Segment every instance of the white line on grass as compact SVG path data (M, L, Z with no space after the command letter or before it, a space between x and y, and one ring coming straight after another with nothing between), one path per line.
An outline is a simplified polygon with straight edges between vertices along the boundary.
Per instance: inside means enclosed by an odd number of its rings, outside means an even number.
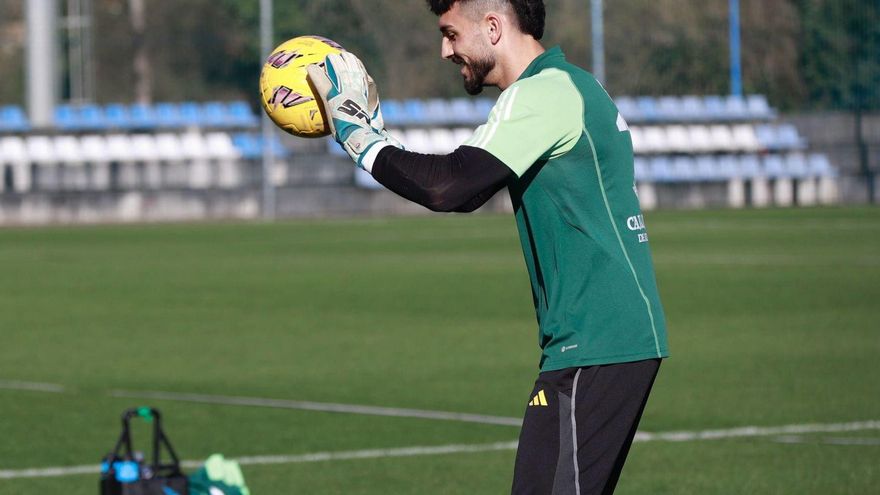
M153 391L137 391L113 390L110 396L117 397L163 400L240 406L248 406L344 413L381 416L402 417L423 419L457 421L462 422L520 427L522 420L518 418L440 411L370 406L350 404L329 403L233 396L224 396L197 394Z
M244 457L236 459L241 465L293 464L299 463L416 456L515 450L517 446L517 441L470 445L458 444L438 446L421 446L387 449L377 449L336 452L325 452L297 455ZM635 442L668 441L678 442L712 440L730 438L785 435L795 435L801 433L818 433L875 430L880 429L880 420L845 423L823 424L803 424L774 427L759 427L753 426L723 430L685 431L662 433L639 432L635 438ZM39 468L16 470L0 470L0 479L39 478L100 473L98 465L86 465L82 466ZM200 466L202 462L189 460L183 463L184 467L191 468Z
M0 380L0 389L13 390L21 390L54 393L61 393L65 392L65 388L60 385L48 383L33 382L29 382L13 380Z

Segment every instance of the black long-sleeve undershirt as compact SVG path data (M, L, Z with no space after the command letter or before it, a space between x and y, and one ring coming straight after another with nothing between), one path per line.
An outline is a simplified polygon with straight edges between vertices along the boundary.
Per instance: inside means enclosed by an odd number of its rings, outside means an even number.
M409 152L389 145L379 152L372 168L372 176L385 187L403 197L436 212L472 212L481 206L506 185L515 175L505 164L483 149L462 145L452 153L445 155L432 155Z

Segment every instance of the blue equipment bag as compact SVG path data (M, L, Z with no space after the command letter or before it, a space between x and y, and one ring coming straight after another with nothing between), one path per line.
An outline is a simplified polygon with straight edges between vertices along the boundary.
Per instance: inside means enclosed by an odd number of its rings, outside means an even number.
M146 407L126 410L122 416L122 431L113 451L104 458L101 465L100 495L188 495L188 479L181 471L179 460L161 426L161 416L158 410ZM133 450L131 441L130 420L139 417L153 424L152 457L149 461L145 460L142 454ZM170 456L170 462L161 463L161 451L163 447Z

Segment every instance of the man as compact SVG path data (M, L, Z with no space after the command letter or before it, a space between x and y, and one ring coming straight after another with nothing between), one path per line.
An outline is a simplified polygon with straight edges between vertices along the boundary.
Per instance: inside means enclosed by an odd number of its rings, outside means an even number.
M498 86L502 92L488 120L466 143L447 156L425 155L404 151L385 131L374 85L360 62L351 53L328 57L323 67L311 66L308 72L331 120L334 135L352 159L391 191L436 211L472 212L505 186L509 189L532 289L539 327L540 372L525 413L514 472L513 494L610 494L614 490L662 358L668 356L663 312L657 291L645 227L634 185L632 142L626 123L601 85L587 72L568 63L558 46L546 51L539 42L544 29L544 8L542 0L428 0L431 10L439 16L443 57L459 65L467 92L477 95L484 86Z

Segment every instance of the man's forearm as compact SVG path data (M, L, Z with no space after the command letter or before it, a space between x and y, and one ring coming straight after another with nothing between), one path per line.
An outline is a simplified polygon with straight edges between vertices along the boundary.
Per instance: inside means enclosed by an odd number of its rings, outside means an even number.
M488 152L479 148L462 146L449 155L428 155L411 152L388 146L381 150L376 157L371 172L375 179L390 190L409 200L422 205L433 211L446 212L468 212L476 210L507 184L514 174L506 165Z

